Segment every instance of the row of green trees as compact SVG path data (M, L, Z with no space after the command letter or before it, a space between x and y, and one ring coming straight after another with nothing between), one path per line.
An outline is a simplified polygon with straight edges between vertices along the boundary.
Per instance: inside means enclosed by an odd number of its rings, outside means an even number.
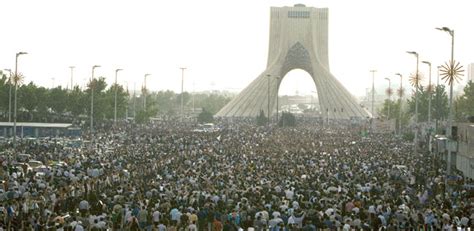
M19 84L17 92L17 121L65 122L87 118L90 114L91 96L91 88L94 92L94 116L95 120L112 120L114 116L115 91L117 91L117 118L133 117L141 121L146 121L149 117L162 116L174 117L180 114L181 96L183 99L185 108L196 108L196 110L204 108L209 113L214 114L230 100L230 96L226 96L218 94L213 94L199 93L192 95L187 92L181 94L177 94L171 91L162 91L154 93L149 93L144 90L139 94L135 94L130 92L121 85L117 85L113 84L108 87L104 77L99 77L88 83L85 89L76 86L72 89L66 89L59 87L49 89L44 87L38 86L32 82L23 85ZM0 71L0 121L8 121L9 103L9 93L11 87L11 109L13 115L14 89L14 85L10 85L8 76ZM144 93L146 93L146 108L144 104Z
M474 82L469 82L465 87L462 95L453 99L453 103L455 116L455 120L459 122L466 122L469 116L474 116ZM447 119L449 111L448 97L446 89L444 85L437 85L431 94L431 117L432 121L439 120L443 120ZM419 99L418 112L418 122L424 122L428 121L429 102L430 92L426 87L420 87L418 94ZM387 99L378 113L382 118L399 119L400 103L399 99L393 100L389 100ZM414 94L407 100L402 102L402 124L407 124L414 115L415 113L415 98ZM390 109L390 115L389 112L389 107Z

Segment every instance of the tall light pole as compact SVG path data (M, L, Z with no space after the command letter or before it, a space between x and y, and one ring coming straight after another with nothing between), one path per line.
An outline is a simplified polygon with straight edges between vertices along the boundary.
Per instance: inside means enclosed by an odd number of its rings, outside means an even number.
M146 83L147 77L151 75L152 74L145 74L144 77L143 95L144 99L144 110L146 113L147 109L147 105L146 101L147 97L147 90Z
M374 108L375 94L374 96L375 90L374 84L375 74L376 70L370 70L370 71L372 74L372 96L371 109L372 117L375 117Z
M437 88L439 85L439 79L440 75L439 70L440 70L442 66L438 65L440 66L437 66Z
M93 126L93 118L94 100L94 72L96 68L101 67L98 65L94 65L92 68L92 72L90 84L91 92L91 102L90 119L90 128L91 142L91 146L92 148Z
M11 101L12 85L12 73L11 69L4 69L4 70L9 72L9 107L8 118L8 122L11 122Z
M115 84L114 101L114 124L116 123L117 117L117 88L118 90L117 82L117 78L118 72L124 70L122 69L116 69L115 72Z
M429 94L428 114L428 123L431 129L431 107L432 93L432 89L433 91L431 84L431 63L427 61L422 61L422 63L427 64L429 67L429 76L428 89L427 89Z
M415 87L415 126L414 145L414 151L415 155L417 153L418 139L418 99L419 79L419 68L418 70L419 64L419 55L417 52L413 51L407 51L408 54L411 54L415 56L416 58L416 69L415 78L413 82Z
M399 98L399 113L398 117L399 121L399 134L401 137L401 133L402 115L402 101L403 91L402 82L403 78L401 74L399 73L394 74L397 75L400 77L400 81Z
M17 115L17 90L19 78L18 75L18 58L20 55L29 54L26 52L18 52L17 54L16 52L15 66L14 85L14 117L13 140L13 145L15 149L16 147L16 133Z
M183 122L184 116L184 94L183 96L184 92L184 72L186 69L186 67L182 67L180 68L182 73L181 90L181 119L180 117L181 122Z
M431 78L431 63L428 61L422 61L422 63L427 64L429 67L429 74L428 91L429 96L428 103L428 115L429 137L429 151L431 155L432 149L432 145L431 132L432 128L431 121L431 107L432 93Z
M435 91L436 95L436 108L438 111L440 107L439 102L439 97L437 93L437 90L439 86L440 70L443 67L440 65L438 66L437 67L437 82ZM435 121L435 128L436 134L438 131L438 126L439 114L438 112Z
M448 176L451 172L451 150L452 130L452 126L453 112L452 108L453 88L453 82L451 82L450 87L449 107L448 122L447 120L446 134L448 138L448 142L447 169L447 174ZM451 38L451 57L450 61L451 65L451 68L454 68L454 30L452 30L447 27L444 27L440 28L436 28L437 30L444 31L450 34ZM445 179L445 184L447 189L447 176ZM451 72L453 71L452 69Z
M71 72L70 77L71 82L70 85L70 90L72 91L74 87L73 86L73 74L75 66L69 66L70 70L70 74Z
M388 112L387 117L388 121L390 119L391 103L391 80L389 78L385 78L385 81L386 79L389 83L389 87L387 92L388 96Z

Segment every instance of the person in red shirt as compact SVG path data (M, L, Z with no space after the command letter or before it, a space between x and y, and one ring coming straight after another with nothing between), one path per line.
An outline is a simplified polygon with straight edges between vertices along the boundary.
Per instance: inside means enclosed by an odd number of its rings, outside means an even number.
M213 226L212 230L215 231L221 231L223 230L223 226L221 221L219 219L215 218L214 217Z

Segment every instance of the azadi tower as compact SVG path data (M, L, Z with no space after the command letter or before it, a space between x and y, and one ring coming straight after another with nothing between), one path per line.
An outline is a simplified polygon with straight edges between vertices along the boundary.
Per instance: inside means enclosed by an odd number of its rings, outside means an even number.
M270 32L269 50L267 68L238 95L217 113L217 117L256 117L262 109L268 115L269 110L272 116L276 111L278 89L282 79L288 72L294 69L302 69L310 74L316 86L321 111L324 118L335 119L348 119L352 117L366 118L371 114L361 107L354 98L330 72L328 58L328 8L305 7L304 5L298 4L293 7L271 7Z

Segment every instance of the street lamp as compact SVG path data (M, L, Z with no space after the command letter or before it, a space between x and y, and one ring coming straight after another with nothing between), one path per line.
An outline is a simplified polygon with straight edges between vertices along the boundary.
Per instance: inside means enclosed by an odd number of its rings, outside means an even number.
M415 88L415 126L414 145L414 151L415 155L417 153L418 139L418 97L419 79L420 81L418 68L419 64L419 55L417 52L413 51L407 51L408 54L411 54L415 56L416 58L416 72L414 78L412 78L412 82Z
M427 88L429 95L428 114L428 123L431 129L431 107L432 93L432 89L433 91L431 84L431 63L427 61L422 61L422 63L427 64L429 67L429 75L428 90Z
M75 67L76 66L69 66L71 72L71 76L70 79L71 77L71 82L70 89L72 92L73 88L73 71Z
M184 116L184 94L183 96L184 92L184 71L187 69L184 67L179 68L181 69L182 73L181 90L181 119L180 117L181 122L183 122Z
M115 85L114 102L114 123L116 123L117 117L117 87L118 89L117 82L117 78L118 72L124 70L122 69L116 69L115 72Z
M17 54L16 52L15 66L14 85L14 126L13 131L14 129L13 144L14 148L16 148L16 132L17 114L17 93L18 81L20 80L18 76L18 58L20 55L29 54L26 52L18 52Z
M12 76L12 72L11 69L4 69L4 70L9 72L9 107L8 118L8 122L11 122L11 98L12 84L11 80Z
M374 108L374 102L375 94L374 96L375 91L374 82L375 74L376 70L370 70L371 73L372 71L372 96L371 111L373 119L375 117Z
M398 114L399 120L399 134L401 137L401 129L402 119L401 121L402 117L402 100L403 92L402 83L402 79L403 79L401 74L399 73L394 74L397 75L400 77L400 81L399 98L399 116Z
M449 108L449 111L447 124L446 133L448 140L447 139L448 143L447 168L447 175L449 175L451 171L451 149L450 145L452 137L452 126L453 112L452 108L453 88L453 81L447 81L450 86ZM447 27L443 27L435 29L446 32L451 36L451 58L450 62L451 64L451 68L454 68L454 31ZM447 176L445 179L445 184L447 188ZM453 70L451 70L451 75L452 75ZM449 76L452 78L454 76Z
M385 81L386 79L389 83L389 87L387 91L388 97L388 112L387 117L388 121L390 119L391 99L391 80L389 78L385 78Z
M440 64L438 67L437 65L437 88L439 86L439 82L440 72L439 72L442 67Z
M428 91L429 96L428 103L428 117L429 135L429 151L431 155L432 149L431 130L432 130L431 121L431 109L432 93L431 78L431 62L427 61L422 61L422 63L427 64L429 67L429 74Z
M145 74L144 77L143 95L144 97L144 110L146 113L147 109L146 99L147 97L147 92L146 83L147 77L151 75L152 74Z
M90 125L91 145L92 147L93 127L93 112L94 106L93 108L94 102L94 82L93 84L94 78L94 74L95 68L101 67L98 65L94 65L92 68L92 72L90 84L91 92L91 102L90 119Z

